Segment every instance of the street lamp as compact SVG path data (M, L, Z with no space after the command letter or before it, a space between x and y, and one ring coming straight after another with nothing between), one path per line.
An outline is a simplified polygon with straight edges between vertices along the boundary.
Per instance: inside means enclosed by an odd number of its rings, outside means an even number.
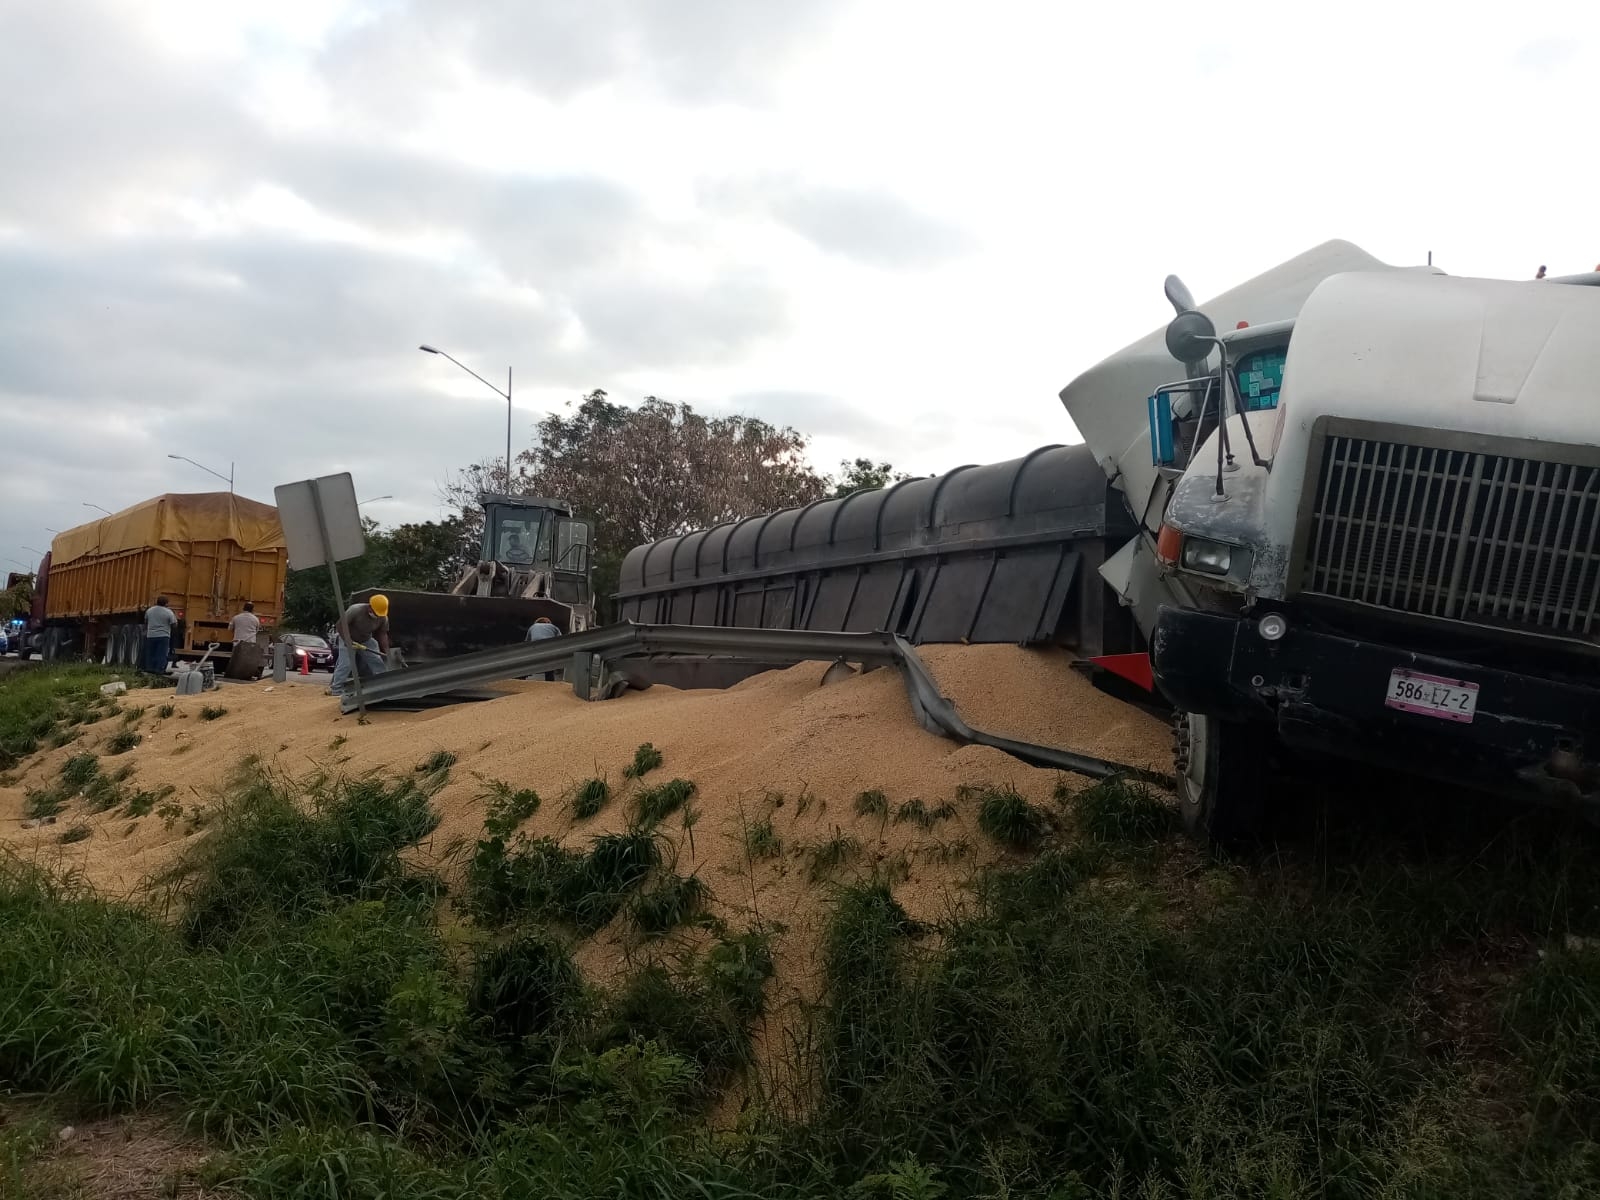
M109 516L114 515L110 510L105 508L102 506L88 502L81 502L83 506L94 508L104 513Z
M391 495L383 495L376 497L370 498L366 500L358 501L358 506L388 500L392 500L395 498Z
M220 479L224 479L229 484L229 493L232 494L234 489L234 463L230 461L230 471L227 477L187 457L175 454L168 454L167 458L186 462Z
M38 554L42 556L48 552L29 546L23 545L19 547L26 551Z
M430 345L422 344L418 348L425 352L443 357L450 361L484 384L507 401L506 471L507 475L506 485L508 490L511 486L512 396L512 368L508 366L508 380L507 389L503 392L483 377L470 369L447 353Z

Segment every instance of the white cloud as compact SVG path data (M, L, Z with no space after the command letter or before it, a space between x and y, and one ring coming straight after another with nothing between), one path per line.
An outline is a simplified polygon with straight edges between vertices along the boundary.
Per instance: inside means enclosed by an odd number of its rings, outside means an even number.
M85 516L84 500L116 507L158 491L210 485L167 452L237 467L242 490L263 497L279 481L348 466L391 521L435 515L437 481L470 459L498 453L505 410L493 393L414 346L433 341L495 379L515 364L519 438L543 410L597 385L626 400L648 393L792 423L811 434L820 467L861 452L922 473L1007 456L1073 436L1054 394L1069 377L1165 319L1160 279L1175 270L1203 297L1329 237L1347 237L1389 261L1435 260L1451 272L1513 276L1586 269L1600 259L1592 212L1595 168L1572 134L1591 107L1581 66L1600 46L1600 12L1575 2L1452 8L1357 1L1334 8L1061 5L1044 0L807 0L793 3L510 0L351 0L245 7L181 0L146 6L60 0L11 8L0 57L9 102L0 151L0 559Z

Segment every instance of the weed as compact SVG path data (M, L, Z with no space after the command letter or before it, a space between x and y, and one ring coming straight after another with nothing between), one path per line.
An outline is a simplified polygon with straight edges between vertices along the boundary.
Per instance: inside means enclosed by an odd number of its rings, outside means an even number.
M760 1014L763 1008L765 987L775 970L769 929L759 927L718 941L708 950L701 972L712 993L722 999L741 1019L748 1020Z
M110 777L111 781L115 783L122 783L133 777L135 770L134 765L125 763L115 770Z
M105 753L112 755L128 752L142 742L142 736L133 730L121 730L105 741Z
M912 820L924 831L930 830L936 823L953 818L957 815L956 807L947 801L931 809L920 799L914 799L903 802L897 807L892 819L896 823L904 823Z
M85 840L92 836L93 830L89 825L82 823L73 825L59 835L58 842L62 844L71 844Z
M861 844L855 836L844 833L836 827L834 836L826 841L802 848L800 852L806 861L809 882L816 883L831 876L838 868L858 858L861 852Z
M122 724L129 726L133 726L141 719L146 711L145 707L140 706L125 709L122 714Z
M162 822L165 829L169 831L174 827L183 814L183 809L181 805L172 801L166 801L155 808L155 813Z
M692 782L681 779L674 779L668 782L640 791L634 799L635 823L642 828L652 827L683 806L696 789Z
M782 851L782 843L769 816L758 821L745 823L743 830L744 849L748 861L778 857Z
M66 805L66 798L58 788L28 789L25 795L23 812L26 819L40 820L58 815Z
M1084 832L1101 841L1127 843L1148 843L1171 833L1174 828L1173 814L1157 795L1143 784L1117 779L1100 782L1074 795L1060 783L1055 793L1060 800L1070 798L1078 825Z
M205 721L213 721L219 719L227 714L228 708L221 706L213 706L209 705L201 708L198 714L200 720Z
M483 828L491 837L508 838L525 820L536 812L542 800L534 789L513 790L505 781L488 781L485 797L488 803Z
M589 819L598 814L609 798L610 794L609 786L605 779L597 777L585 781L578 789L573 798L571 806L574 819L579 820Z
M604 926L626 902L628 896L660 862L660 852L651 833L638 830L594 838L586 854L568 850L549 837L507 845L506 838L480 839L467 870L466 906L481 925L502 925L521 912L548 922L570 924L585 932Z
M131 818L138 818L148 815L154 810L156 805L175 792L175 786L168 784L155 791L140 791L126 801L122 810L124 815Z
M425 796L408 780L391 785L377 779L331 783L310 797L309 811L272 780L258 771L238 776L218 813L218 830L169 877L182 916L178 925L195 944L215 944L259 916L298 921L320 908L330 900L389 896L406 876L398 852L434 830L439 820Z
M564 947L552 939L534 934L522 934L503 944L489 948L475 961L467 993L467 1012L485 1021L494 1036L504 1042L525 1046L528 1039L550 1037L560 1032L576 1015L582 994L581 976Z
M59 729L52 734L49 743L52 748L60 748L68 745L77 740L81 735L79 730L71 728Z
M80 792L92 782L100 773L100 765L97 757L89 753L81 753L69 757L63 765L60 774L61 785L70 794Z
M888 811L888 802L885 793L877 788L860 792L855 799L854 807L857 815L885 817Z
M17 670L0 682L0 771L10 770L41 745L49 743L62 728L82 721L93 710L98 699L97 688L110 677L103 668L62 666L44 670Z
M624 768L623 774L625 779L639 779L649 772L660 767L664 761L662 753L648 742L637 747L631 763Z
M330 752L338 750L348 742L348 736L340 734L332 738L329 743L328 748Z
M436 774L447 771L457 762L457 756L448 751L441 749L436 751L416 766L415 773L421 775L427 775Z
M978 815L979 828L997 841L1013 849L1024 850L1035 848L1041 841L1047 828L1047 820L1043 811L1031 804L1013 789L989 786L976 790L980 801Z
M156 716L160 719L166 719L172 717L176 711L176 706L170 703L166 703L159 706L156 711Z
M646 936L658 936L694 920L702 911L709 898L709 891L696 874L684 877L673 874L657 882L653 887L636 893L628 903L629 917L637 929Z

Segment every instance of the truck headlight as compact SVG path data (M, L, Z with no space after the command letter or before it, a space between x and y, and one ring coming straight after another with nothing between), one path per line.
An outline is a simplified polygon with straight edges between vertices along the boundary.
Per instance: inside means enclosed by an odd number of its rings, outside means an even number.
M1232 563L1233 547L1228 544L1190 536L1184 538L1182 550L1182 566L1186 569L1220 576L1228 574Z

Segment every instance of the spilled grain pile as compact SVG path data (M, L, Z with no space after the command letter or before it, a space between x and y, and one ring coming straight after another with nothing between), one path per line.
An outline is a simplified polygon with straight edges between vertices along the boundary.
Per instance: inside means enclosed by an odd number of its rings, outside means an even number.
M171 698L169 715L152 703L134 723L108 719L84 730L76 743L35 755L0 792L0 836L20 855L78 872L103 893L132 897L202 837L219 788L247 756L288 777L412 773L435 754L453 758L432 799L443 820L418 859L458 885L494 794L532 788L540 800L520 823L519 833L581 849L599 834L622 831L639 819L642 792L678 778L694 785L655 826L670 869L703 885L705 911L731 928L775 927L778 972L768 1013L777 1014L814 996L816 941L833 883L872 874L887 881L913 920L935 920L960 900L973 872L1007 853L978 829L977 798L983 788L1004 788L1045 809L1087 781L1029 767L991 749L959 746L917 727L897 672L884 669L821 687L822 664L803 664L715 692L655 688L596 705L579 701L564 684L514 683L504 698L416 714L382 713L365 725L339 715L333 701L308 688L237 684L216 695ZM1160 722L1098 694L1059 657L1006 647L941 647L926 653L938 679L968 721L979 728L1146 766L1161 766L1167 737ZM31 795L61 783L69 759L97 754L101 772L123 772L122 790L146 797L141 816L123 803L96 813L92 795L64 793L55 825L22 828ZM602 985L645 948L635 928L618 918L582 940L575 953L586 974ZM661 765L638 779L626 771L645 742L660 752ZM138 744L113 754L113 739L133 728Z

